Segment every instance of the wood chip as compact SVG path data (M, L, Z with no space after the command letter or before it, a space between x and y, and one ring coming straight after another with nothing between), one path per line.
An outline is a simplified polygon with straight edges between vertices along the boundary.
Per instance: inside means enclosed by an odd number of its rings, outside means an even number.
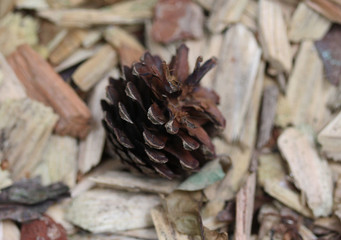
M292 209L306 216L311 217L312 213L310 209L305 206L305 203L302 203L300 194L296 191L291 188L286 176L284 163L278 154L267 154L259 156L258 177L259 183L264 189L268 194Z
M3 240L20 240L21 238L21 236L20 231L18 227L14 222L7 220L3 221L0 221L0 239Z
M0 161L8 160L10 170L12 177L16 180L31 174L40 159L41 153L45 146L55 124L58 118L53 112L51 108L33 100L27 99L20 100L11 100L3 102L0 106L0 131L2 146L0 149Z
M84 174L99 163L101 159L104 146L105 142L105 132L102 126L103 112L99 104L102 99L105 99L106 95L105 91L108 84L108 80L105 76L99 83L98 82L90 94L88 101L88 106L93 116L92 128L90 132L86 138L80 142L80 149L78 159L78 167L80 172Z
M41 161L35 170L34 175L41 176L42 182L45 185L51 184L55 182L61 181L68 185L71 189L76 184L77 170L77 163L78 147L76 139L68 136L64 136L52 135L49 139L46 146L43 151Z
M152 217L154 225L155 226L158 237L159 240L190 240L189 236L182 234L177 231L176 230L169 220L165 211L161 206L159 206L152 209L151 212Z
M57 65L59 64L68 57L79 48L82 43L82 42L86 35L85 31L80 29L76 29L67 33L67 34L59 44L54 49L49 56L49 60L53 65Z
M278 87L275 85L270 85L265 87L262 102L262 109L260 115L260 125L258 134L257 147L257 148L261 148L266 144L267 144L270 139L275 117L277 104L278 94L279 94Z
M120 3L114 4L108 7L101 9L82 9L80 8L55 10L51 9L42 10L38 11L38 15L51 21L58 25L66 27L88 27L93 25L114 24L130 24L143 23L143 21L152 17L152 10L157 1L155 0L135 0L131 1L124 1Z
M292 121L293 124L298 125L307 123L313 127L315 131L319 131L325 125L329 119L328 110L326 106L327 98L324 91L323 72L323 66L315 47L311 40L303 42L299 51L293 71L289 79L287 89L287 98L290 109L291 107ZM301 80L305 78L305 82Z
M340 1L336 0L306 0L307 4L312 8L323 15L329 19L334 22L341 23L341 5Z
M248 1L249 0L216 0L213 4L209 19L208 20L208 26L209 30L213 33L217 33L221 32L230 24L235 23L239 21L245 8L246 8Z
M257 19L258 15L258 2L255 0L248 0L247 5L241 17L240 22L244 25L248 27L251 31L256 32L258 27Z
M22 45L16 52L9 56L8 60L20 80L26 88L28 96L39 101L41 101L47 105L52 107L60 117L55 129L56 133L63 135L67 134L71 136L83 138L87 135L90 129L90 123L91 115L89 110L85 104L77 95L71 87L63 81L59 75L53 70L51 66L27 45Z
M327 153L328 156L335 160L341 161L341 151L340 147L341 141L341 111L323 130L319 133L318 138L319 143L322 145L322 150Z
M225 35L224 42L223 41L220 57L220 62L217 70L215 82L213 87L220 96L221 100L219 107L223 114L226 120L226 127L224 131L224 137L230 142L238 140L240 136L242 127L244 126L243 121L247 112L247 109L250 102L260 60L261 51L252 33L242 25L238 24L230 28Z
M0 52L0 104L6 100L13 99L22 99L26 97L26 93L24 88L20 81L18 79L14 72L2 54Z
M16 0L15 3L15 7L19 9L23 9L36 10L46 9L49 8L49 5L46 0L37 0L33 1L29 0Z
M158 193L169 194L179 185L179 181L169 181L165 179L147 179L142 176L137 176L130 173L115 171L109 171L90 179L96 183L103 186L115 188L125 190L137 192L141 191L146 192Z
M163 43L169 43L177 40L190 39L198 39L203 37L203 29L204 17L203 10L196 4L189 0L160 0L156 5L154 11L154 16L151 34L155 41Z
M113 46L117 51L119 55L120 59L120 63L122 67L127 66L131 67L131 66L135 61L139 61L144 52L145 51L143 46L137 41L137 39L127 32L121 28L117 27L110 27L105 30L104 35L105 40Z
M289 26L288 36L290 41L297 42L304 40L318 40L322 38L326 33L331 26L331 22L327 19L308 7L305 3L301 2L295 11Z
M281 152L288 163L297 187L302 190L307 199L308 206L312 209L314 216L318 217L321 216L326 216L330 214L332 209L332 202L333 188L330 169L329 168L326 161L320 158L313 145L305 134L293 128L287 128L281 135L278 140L278 145Z
M283 72L289 73L291 69L292 63L292 59L288 37L286 33L286 25L283 16L282 10L280 5L278 2L269 0L260 0L259 7L259 31L260 41L263 48L264 54L265 59L269 61L272 67L276 68L278 71Z
M38 40L37 34L39 26L37 19L35 19L29 16L24 16L19 13L10 13L3 18L0 22L0 52L6 56L13 52L19 45L27 43L31 46L37 44Z
M13 182L10 177L10 172L6 170L2 170L0 167L0 193L2 188L3 189L10 186Z
M12 10L13 10L14 7L16 2L15 0L4 0L0 2L0 18L4 17L4 16Z
M250 239L251 233L251 229L253 216L254 206L255 191L256 185L256 173L254 172L248 176L245 184L239 191L236 198L236 220L235 235L235 239Z
M157 240L158 239L156 231L154 227L152 228L136 229L124 231L125 232L118 232L117 234L121 236L134 237L134 238L143 239Z
M160 203L158 197L154 195L140 194L123 192L119 191L99 189L95 189L88 191L73 199L67 213L67 219L76 225L94 233L107 232L114 232L132 229L148 227L152 226L152 220L150 214L151 209Z
M81 90L86 92L96 84L100 80L104 77L106 73L116 65L118 61L116 51L109 45L104 45L96 54L79 66L73 74L72 77L75 83Z

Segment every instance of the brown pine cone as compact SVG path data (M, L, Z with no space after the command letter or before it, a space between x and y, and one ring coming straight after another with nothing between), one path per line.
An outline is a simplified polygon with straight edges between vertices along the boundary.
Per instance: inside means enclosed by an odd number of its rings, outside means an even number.
M122 160L141 172L151 175L159 175L171 179L177 176L182 176L198 170L204 163L215 157L215 151L210 137L225 127L225 120L218 108L219 98L215 92L199 85L200 81L207 72L216 65L216 59L212 58L201 65L202 58L198 57L193 73L189 74L188 57L188 48L182 44L177 50L176 54L168 65L158 56L153 56L148 52L144 54L143 60L134 64L132 68L124 67L124 73L125 79L110 79L107 89L107 95L109 102L102 100L102 107L105 114L103 124L106 130L109 144Z

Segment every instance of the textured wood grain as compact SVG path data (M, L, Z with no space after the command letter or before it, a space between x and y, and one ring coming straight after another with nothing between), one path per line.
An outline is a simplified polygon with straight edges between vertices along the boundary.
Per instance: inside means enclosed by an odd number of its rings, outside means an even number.
M284 20L281 6L278 2L269 0L260 0L259 7L259 13L258 18L259 26L260 40L264 53L265 59L269 61L272 67L276 68L279 71L283 71L289 73L291 69L292 65L292 59L289 42L286 29L286 25Z
M326 216L330 214L332 210L332 203L333 189L331 173L326 161L320 158L316 150L306 134L301 132L294 128L287 128L281 135L278 140L278 145L281 152L288 164L295 182L296 187L300 189L306 197L308 206L312 209L314 216L318 217L321 216Z

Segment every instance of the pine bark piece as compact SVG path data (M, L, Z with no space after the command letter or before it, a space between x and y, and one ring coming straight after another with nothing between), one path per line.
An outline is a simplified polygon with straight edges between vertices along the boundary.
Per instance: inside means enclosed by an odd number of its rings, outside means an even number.
M244 127L243 121L246 115L248 106L250 102L260 60L261 51L252 33L242 25L238 24L230 28L225 35L219 59L219 64L217 70L215 82L213 87L220 97L220 104L219 108L223 114L226 120L226 127L224 131L224 137L230 142L239 140L242 128Z
M254 172L248 176L244 185L239 191L236 198L236 220L235 235L235 239L245 240L250 239L251 235L251 230L253 215L254 207L254 203L256 183L256 173Z
M85 28L89 27L93 25L116 24L132 24L143 23L147 19L152 18L153 14L153 8L158 0L134 0L132 1L123 1L106 7L102 9L86 9L82 8L66 9L49 9L38 11L38 15L51 21L58 25L65 27L78 27Z
M81 46L82 42L86 35L86 31L81 29L76 29L67 33L67 34L61 42L56 47L51 53L49 56L49 60L53 65L57 65L59 64L68 57L74 52Z
M292 65L292 59L289 42L287 34L286 25L283 16L281 5L277 2L269 0L261 0L259 4L259 25L260 41L263 48L264 54L265 59L269 61L272 67L276 68L279 71L289 73L291 69Z
M287 128L281 135L278 140L278 145L282 154L288 163L297 187L302 190L307 199L308 206L312 209L314 216L318 217L321 216L326 216L330 214L332 209L332 202L333 188L331 176L331 172L327 164L327 162L319 157L313 144L310 142L308 137L294 128Z
M26 97L27 96L25 90L23 86L8 63L2 54L0 52L0 104L5 101L11 99L22 99Z
M0 239L3 240L20 240L21 238L20 230L14 222L7 220L3 221L0 221Z
M166 212L161 206L157 206L159 207L156 207L151 210L151 214L153 221L158 237L159 240L189 240L190 238L188 235L182 234L177 231L176 230L173 225L168 218Z
M39 219L23 223L21 227L21 240L43 239L48 240L67 240L67 235L64 228L59 224L53 221L50 217L46 216L44 216Z
M19 45L24 44L34 45L38 43L38 31L39 25L38 20L29 16L24 16L19 13L10 13L3 18L0 22L0 52L6 56L12 53Z
M100 161L104 147L105 139L105 132L103 126L102 127L103 112L100 106L100 101L106 97L105 90L108 83L108 78L103 78L100 82L96 84L90 95L88 99L88 106L90 110L93 117L92 128L88 135L85 139L80 142L79 151L78 161L78 165L79 171L83 174L87 172L93 167L97 165Z
M341 40L341 25L334 24L330 30L325 36L324 38L314 43L319 53L319 55L323 62L324 68L324 74L328 81L334 85L339 85L339 89L341 88L339 83L341 82L341 54L341 48L340 44L338 44Z
M7 59L20 80L26 88L28 96L39 101L40 101L53 108L55 112L59 114L60 118L55 128L57 134L83 138L88 134L90 127L91 114L85 103L81 100L70 86L66 83L61 78L44 59L43 59L27 45L23 45L13 54Z
M160 42L166 44L174 41L188 39L200 39L203 35L203 29L204 17L203 10L196 4L189 0L160 0L155 6L154 13L154 17L152 29L152 36L156 42Z
M209 19L208 20L208 26L209 30L213 33L217 33L221 32L230 24L235 23L239 21L245 8L246 8L248 1L249 0L216 0L213 5L212 8Z
M143 176L134 175L130 173L118 171L109 171L90 179L97 184L103 186L108 187L125 190L136 192L142 191L143 192L147 192L165 194L169 194L179 185L179 181L171 181L164 179L156 178L152 178L148 179Z
M60 181L64 182L66 184L71 188L76 184L77 170L77 163L78 147L76 139L68 136L51 135L48 141L46 146L43 151L40 164L37 167L34 172L35 175L41 176L43 184L45 185Z
M88 191L73 199L67 213L67 219L76 225L94 233L109 232L113 233L114 232L132 229L148 227L152 226L152 220L150 214L151 209L160 203L159 198L155 195L136 193L131 193L111 190L97 189Z
M322 38L327 32L330 27L331 23L330 21L313 10L309 7L303 2L301 2L295 11L290 23L289 28L288 34L289 40L295 42L299 42L303 40L318 40Z
M278 87L275 85L270 85L266 87L265 86L262 102L262 108L260 116L260 125L258 135L257 148L261 148L270 140L272 128L273 128L275 117L277 105L278 93L279 95Z
M143 46L139 43L137 39L121 28L114 26L116 27L110 27L105 30L104 35L105 40L109 43L115 48L119 55L120 59L120 63L122 67L127 66L131 67L133 63L139 61L139 60L142 56L145 50Z
M2 146L0 149L0 161L8 160L11 173L13 179L20 179L30 174L33 170L39 161L42 151L45 146L55 124L58 118L56 114L54 114L51 108L33 100L27 99L23 99L21 100L11 100L3 102L0 106L0 130L2 138Z
M260 185L264 188L265 192L290 208L298 212L307 217L312 217L312 213L310 209L302 202L300 194L292 189L289 184L287 180L287 175L285 171L285 166L283 165L283 161L278 154L268 154L266 155L261 155L259 159L258 174L258 181Z
M306 0L308 6L312 8L326 17L333 22L335 22L341 24L341 5L340 1L336 0Z
M109 45L104 45L97 53L85 62L79 66L75 72L73 73L72 77L75 83L81 90L86 92L92 88L99 80L103 78L106 73L117 64L118 61L116 51Z
M318 138L319 143L322 145L322 150L327 153L327 155L335 160L341 161L341 148L340 150L341 142L341 111L323 130L319 133Z
M322 129L320 128L325 125L329 119L327 106L327 97L325 92L325 88L323 80L323 66L316 49L314 45L311 41L304 41L302 44L297 57L293 71L288 81L287 91L286 95L291 112L291 120L294 125L298 125L306 123L310 124L316 132ZM302 79L306 79L303 82Z

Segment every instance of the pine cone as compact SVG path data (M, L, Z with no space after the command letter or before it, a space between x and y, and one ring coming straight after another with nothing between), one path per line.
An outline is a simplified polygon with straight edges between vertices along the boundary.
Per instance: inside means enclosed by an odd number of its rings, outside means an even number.
M103 124L106 130L109 144L122 160L141 172L151 175L159 175L171 179L178 176L182 176L198 170L204 163L215 157L215 151L210 137L225 127L225 120L218 108L219 98L213 90L209 90L199 85L201 79L216 63L216 59L212 58L201 65L202 58L198 57L193 73L189 74L188 58L188 48L182 44L177 50L176 54L168 65L157 56L152 56L149 52L145 53L141 62L134 63L132 68L124 67L124 73L125 79L110 79L106 91L109 102L102 100L102 107L105 114Z

